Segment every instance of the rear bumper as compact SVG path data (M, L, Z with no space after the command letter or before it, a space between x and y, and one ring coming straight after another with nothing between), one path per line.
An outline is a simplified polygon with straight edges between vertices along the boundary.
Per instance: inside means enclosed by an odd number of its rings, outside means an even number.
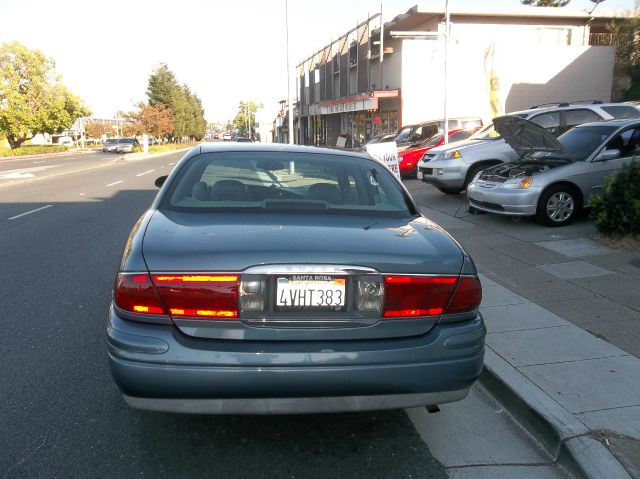
M185 336L172 326L134 323L122 320L112 313L108 330L109 358L112 374L127 403L134 407L160 411L225 414L257 414L331 412L389 409L432 405L463 399L481 371L483 362L485 329L481 316L471 321L437 325L428 333L419 337L352 341L233 341L199 340Z

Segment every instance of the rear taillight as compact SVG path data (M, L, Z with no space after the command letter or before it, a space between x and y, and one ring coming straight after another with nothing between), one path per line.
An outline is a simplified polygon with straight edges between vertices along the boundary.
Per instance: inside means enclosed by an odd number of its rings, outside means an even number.
M152 274L152 280L160 298L172 317L216 318L221 319L238 317L238 295L239 279L238 275L228 274L221 275L201 274L190 274L186 275L174 274Z
M478 309L482 299L482 289L480 281L476 276L463 276L459 279L457 288L444 314L455 314L471 312Z
M435 316L442 314L449 301L457 283L457 277L385 276L385 304L383 316L388 317Z
M385 301L383 317L392 317L438 316L444 314L457 314L471 312L478 308L481 298L481 286L477 277L433 276L394 276L384 276L385 288Z
M121 310L133 313L149 315L167 315L155 291L149 275L137 273L119 273L116 279L116 283L114 293L114 301L116 306Z

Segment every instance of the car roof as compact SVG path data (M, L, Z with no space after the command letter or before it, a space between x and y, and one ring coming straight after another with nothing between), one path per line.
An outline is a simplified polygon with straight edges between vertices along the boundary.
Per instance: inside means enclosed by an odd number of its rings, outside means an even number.
M610 106L631 106L621 102L593 103L575 102L577 103L561 103L551 106L546 106L507 113L510 115L527 115L537 113L542 113L548 111L556 111L578 109L590 109L592 110Z
M618 119L602 120L581 124L574 127L574 128L578 128L591 126L608 125L615 126L619 128L637 125L640 125L640 118L635 118L631 119Z
M296 153L308 153L315 154L336 155L348 157L355 157L372 159L367 153L362 153L337 149L312 146L283 144L279 143L272 143L268 144L264 143L236 142L226 142L224 143L204 143L193 148L190 152L196 154L218 152L232 152L236 151L253 152L273 152Z

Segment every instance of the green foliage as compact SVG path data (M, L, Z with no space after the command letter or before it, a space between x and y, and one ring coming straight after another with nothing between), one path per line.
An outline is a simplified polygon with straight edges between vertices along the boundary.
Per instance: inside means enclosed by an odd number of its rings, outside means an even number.
M233 127L239 131L240 136L244 137L255 138L255 114L258 108L262 106L250 101L248 102L241 101L238 108L238 112L233 122Z
M189 137L199 141L204 137L206 126L201 100L192 92L187 85L180 85L177 81L175 76L165 64L161 64L150 76L147 91L150 106L165 105L169 107L175 121L170 137L175 138Z
M640 161L634 159L631 163L625 166L617 173L608 178L602 194L594 197L590 200L591 206L591 215L598 230L602 233L608 235L615 235L640 234Z
M29 155L33 155L53 153L64 152L68 150L67 146L59 145L32 145L26 146L13 149L9 148L0 148L0 157L18 156Z
M521 3L525 5L531 5L539 7L563 7L569 4L571 0L521 0ZM594 8L605 0L591 0L591 2L595 4L593 8Z
M53 60L37 50L31 50L18 42L4 43L0 48L0 130L5 136L11 147L15 149L38 133L56 133L70 127L77 118L90 115L90 111L84 106L80 98L69 91L60 81L54 70L55 65Z

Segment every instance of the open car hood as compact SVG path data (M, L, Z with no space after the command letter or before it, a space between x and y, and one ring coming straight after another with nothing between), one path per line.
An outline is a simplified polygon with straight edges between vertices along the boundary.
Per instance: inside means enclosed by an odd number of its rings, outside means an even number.
M495 129L516 152L521 157L528 153L539 151L554 152L566 154L567 152L562 145L554 136L545 129L538 125L530 121L514 116L503 116L494 118L493 122Z

